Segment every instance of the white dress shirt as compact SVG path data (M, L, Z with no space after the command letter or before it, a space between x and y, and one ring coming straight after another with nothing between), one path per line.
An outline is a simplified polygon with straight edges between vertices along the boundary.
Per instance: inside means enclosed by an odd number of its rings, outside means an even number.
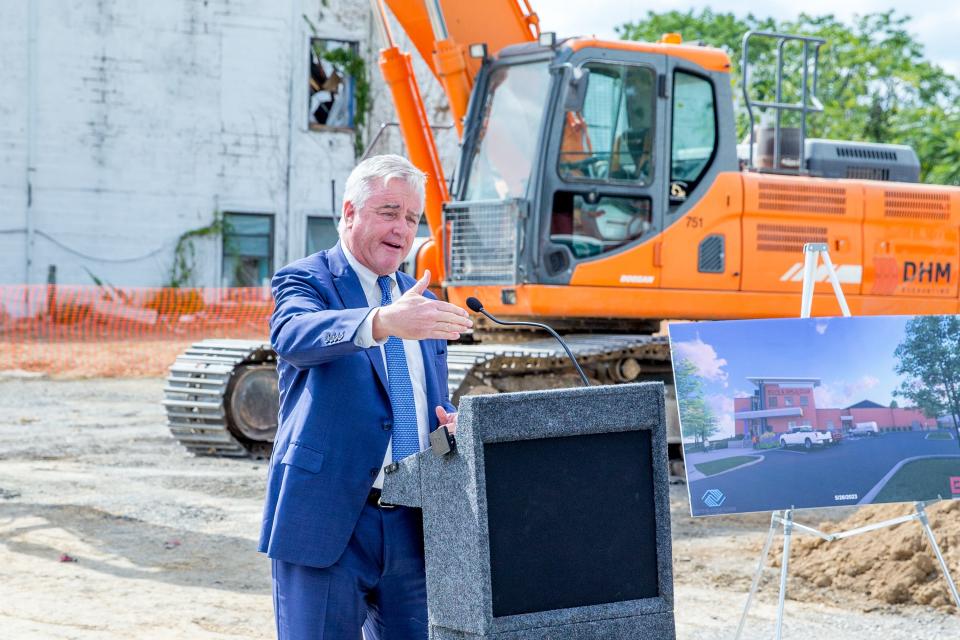
M429 427L425 377L423 356L419 341L403 339L403 344L414 397L420 448L421 452L429 446ZM342 242L341 247L348 262L358 276L369 306L375 308L380 306L382 293L377 281L379 276L357 261ZM369 313L360 326L354 338L354 344L365 349L379 345L386 372L386 361L383 346L387 339L378 342L373 339L372 330L373 313ZM392 442L389 442L381 469L373 485L376 488L382 488L384 475L383 467L392 463ZM395 274L391 274L391 300L395 301L402 295Z

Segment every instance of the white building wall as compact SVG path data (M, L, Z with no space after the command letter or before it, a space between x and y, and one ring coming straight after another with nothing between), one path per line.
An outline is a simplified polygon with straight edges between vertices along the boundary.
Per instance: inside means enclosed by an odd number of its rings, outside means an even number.
M92 284L94 277L118 286L160 286L169 279L175 244L183 232L210 224L218 211L274 214L274 268L305 254L306 215L330 215L341 204L342 186L355 161L352 133L308 130L309 27L305 15L316 25L317 36L358 41L360 52L368 54L374 106L368 118L367 142L382 121L395 119L375 61L380 44L370 42L371 18L369 3L352 0L182 0L166 2L139 0L32 0L37 8L33 25L26 2L0 2L0 42L5 58L0 67L0 283L46 283L49 265L55 265L58 283ZM221 239L200 240L193 285L220 286ZM443 94L420 60L417 71L428 87L429 113L443 117ZM398 134L378 151L402 151ZM29 169L32 198L27 204L28 149L34 140ZM36 37L35 64L30 65L30 36ZM331 181L336 185L336 205L331 202ZM448 163L456 149L447 144ZM28 103L33 82L35 103Z

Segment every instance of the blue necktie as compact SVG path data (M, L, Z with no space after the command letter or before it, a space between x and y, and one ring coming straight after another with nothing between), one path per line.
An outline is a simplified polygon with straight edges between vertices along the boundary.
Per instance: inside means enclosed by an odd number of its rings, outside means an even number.
M391 335L384 346L388 377L388 390L393 413L392 448L392 460L397 461L420 451L416 411L413 392L403 342L400 338ZM389 305L392 301L391 291L392 279L388 276L380 276L377 281L382 293L381 306Z

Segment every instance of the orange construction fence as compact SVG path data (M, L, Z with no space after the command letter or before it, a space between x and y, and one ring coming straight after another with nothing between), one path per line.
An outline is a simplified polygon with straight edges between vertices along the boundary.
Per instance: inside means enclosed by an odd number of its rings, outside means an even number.
M268 320L274 306L270 290L261 287L239 288L154 288L72 285L0 285L0 342L63 342L67 341L190 340L205 338L233 338L264 339L268 338Z

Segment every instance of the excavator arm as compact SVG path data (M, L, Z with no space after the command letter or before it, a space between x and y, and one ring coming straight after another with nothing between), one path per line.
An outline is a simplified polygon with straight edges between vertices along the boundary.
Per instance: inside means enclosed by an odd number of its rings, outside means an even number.
M442 246L442 206L449 196L434 137L414 74L411 56L396 47L386 14L384 1L441 84L448 99L454 123L460 136L474 81L482 61L468 57L467 50L471 44L483 43L493 52L505 46L534 40L539 34L538 18L526 0L486 0L479 2L464 0L373 0L385 44L380 53L379 65L394 102L402 135L412 163L428 175L424 213L431 230L432 240L421 247L418 259L419 270L430 268L435 283L443 282L445 265L440 250Z
M492 52L509 45L535 40L539 35L539 20L527 0L486 0L479 2L464 0L385 0L391 11L437 79L442 85L450 103L452 115L459 132L466 109L470 91L481 64L481 60L468 57L467 52L469 45L483 43Z

